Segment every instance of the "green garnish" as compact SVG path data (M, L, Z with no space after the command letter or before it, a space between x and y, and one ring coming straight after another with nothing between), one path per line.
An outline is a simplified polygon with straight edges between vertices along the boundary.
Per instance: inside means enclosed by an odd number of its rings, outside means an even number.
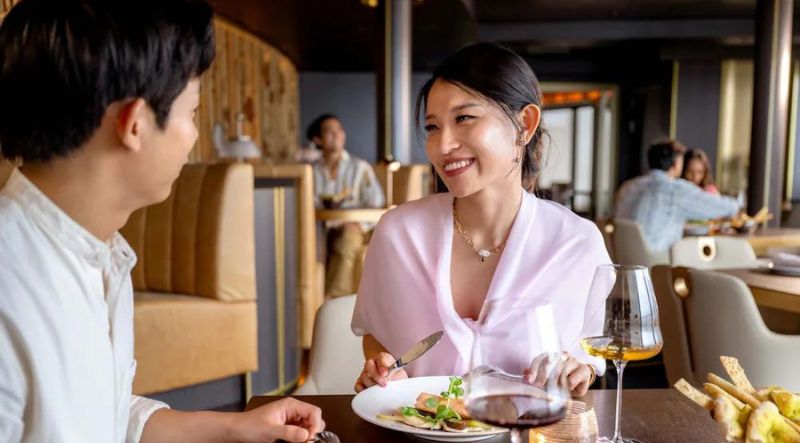
M401 407L399 410L403 416L421 418L435 427L444 421L455 422L461 422L462 418L458 413L449 407L451 400L459 398L464 395L463 384L463 380L458 377L450 377L450 382L447 391L441 392L441 397L446 399L445 404L439 404L439 400L434 397L426 399L425 406L429 408L436 408L435 416L431 416L423 414L414 407Z
M450 377L450 382L447 391L441 392L441 397L448 399L445 404L438 406L434 420L437 425L443 421L461 421L461 416L450 407L451 400L459 398L463 395L464 391L462 387L463 381L460 377ZM435 406L438 402L435 398L426 399L426 406L431 407ZM433 404L431 404L431 400L433 400Z
M405 416L411 416L424 417L416 408L410 407L401 407L400 410L401 414Z

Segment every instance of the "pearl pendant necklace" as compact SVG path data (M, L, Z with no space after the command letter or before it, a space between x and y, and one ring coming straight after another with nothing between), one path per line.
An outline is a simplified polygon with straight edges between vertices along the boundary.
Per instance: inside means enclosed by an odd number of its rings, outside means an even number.
M455 205L456 200L454 197L452 212L455 225L459 233L460 233L467 243L479 257L481 262L485 262L486 259L493 255L498 253L504 246L505 242L502 243L491 250L484 248L477 248L468 233L463 228L456 214Z

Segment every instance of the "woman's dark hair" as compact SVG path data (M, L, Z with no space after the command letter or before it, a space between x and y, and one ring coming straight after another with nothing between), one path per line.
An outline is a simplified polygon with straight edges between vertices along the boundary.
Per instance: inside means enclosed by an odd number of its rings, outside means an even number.
M192 78L200 75L209 67L214 57L213 11L206 2L187 0L24 0L11 9L0 26L0 153L3 157L43 162L59 156L66 156L86 142L96 131L107 108L113 102L129 98L143 98L154 112L158 128L164 128L174 101Z
M519 132L521 131L518 114L522 109L531 104L541 107L542 97L538 81L534 73L525 60L511 50L499 45L487 43L479 43L463 48L447 59L434 71L432 76L424 85L419 92L416 103L416 120L419 127L426 110L428 96L433 85L438 79L458 86L489 101L498 107ZM522 184L529 192L535 189L537 176L541 169L544 130L541 121L530 141L525 145L521 162Z
M331 113L327 113L321 115L314 119L307 129L306 133L306 137L308 141L312 141L316 137L321 137L322 127L324 122L330 119L334 119L339 120L337 116Z
M660 141L653 142L648 150L648 162L650 169L653 169L665 171L669 170L675 163L676 159L686 152L685 146L681 143L675 140L660 140Z
M686 178L690 161L695 159L700 160L704 167L704 174L699 186L704 187L714 184L711 172L710 171L710 162L708 156L702 149L695 148L687 151L684 155L684 161L681 177Z

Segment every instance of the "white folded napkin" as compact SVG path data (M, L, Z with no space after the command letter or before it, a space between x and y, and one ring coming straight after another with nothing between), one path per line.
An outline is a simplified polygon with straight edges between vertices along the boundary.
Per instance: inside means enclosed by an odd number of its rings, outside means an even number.
M773 251L769 254L773 260L774 265L781 266L796 267L800 268L800 255L787 252L783 251Z

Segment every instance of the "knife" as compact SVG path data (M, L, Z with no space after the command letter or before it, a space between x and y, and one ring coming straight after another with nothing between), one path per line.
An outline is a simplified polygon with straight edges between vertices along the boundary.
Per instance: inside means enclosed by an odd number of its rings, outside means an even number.
M425 338L413 346L392 364L388 369L388 373L389 375L417 359L427 352L430 349L437 344L443 335L443 331L438 331Z

